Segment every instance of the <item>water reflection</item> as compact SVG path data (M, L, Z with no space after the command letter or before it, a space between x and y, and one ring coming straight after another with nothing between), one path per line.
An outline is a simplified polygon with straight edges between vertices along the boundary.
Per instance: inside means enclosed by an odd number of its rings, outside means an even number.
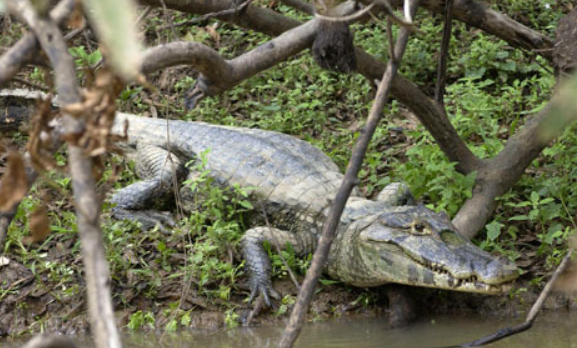
M523 319L501 319L482 317L460 316L442 316L405 328L386 331L384 319L375 318L342 318L325 322L307 324L295 346L301 348L370 348L374 347L401 348L431 348L467 342L493 332L498 328L519 323ZM282 325L253 328L241 328L222 331L189 331L163 335L127 333L123 339L126 348L250 348L254 347L263 348L276 347L282 331ZM562 312L542 312L532 329L528 331L486 347L519 348L577 348L577 313ZM8 348L15 345L0 342L0 348Z
M296 347L303 348L371 348L375 347L400 348L431 348L467 342L493 332L501 327L519 323L523 318L508 319L462 316L443 316L405 328L390 330L385 329L385 320L378 318L344 318L323 322L308 324L303 330ZM257 347L268 348L276 347L283 328L279 325L274 327L242 328L223 331L205 332L188 332L175 335L166 335L160 342L155 336L132 335L125 340L128 348L155 348L159 347L184 348L242 348ZM542 313L531 330L488 346L486 347L519 348L577 348L577 314L562 311L562 313L548 312Z

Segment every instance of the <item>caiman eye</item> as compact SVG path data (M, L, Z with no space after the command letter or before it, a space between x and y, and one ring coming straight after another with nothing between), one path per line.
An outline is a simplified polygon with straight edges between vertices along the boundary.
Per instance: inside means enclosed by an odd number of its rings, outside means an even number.
M415 223L412 225L411 232L414 234L419 235L423 235L428 234L429 231L428 230L426 225L421 223Z

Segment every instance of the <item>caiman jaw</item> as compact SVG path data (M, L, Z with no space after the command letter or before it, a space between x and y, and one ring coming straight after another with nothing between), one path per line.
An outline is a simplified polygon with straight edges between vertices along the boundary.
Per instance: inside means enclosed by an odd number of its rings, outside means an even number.
M455 228L444 214L438 214L422 206L405 207L392 209L364 225L356 238L358 256L363 268L363 276L351 274L349 282L364 286L377 286L389 282L459 291L489 294L503 294L509 290L513 281L518 275L515 265L507 261L502 261L479 248L456 232Z
M512 282L517 276L513 274L507 279L502 279L500 283L496 284L489 284L480 280L478 276L473 274L465 278L457 278L448 271L438 265L428 265L416 259L411 257L411 260L415 263L411 266L415 267L419 274L422 274L422 279L433 279L433 284L414 284L406 283L409 285L417 285L421 286L439 288L456 291L471 292L496 295L508 292L512 286Z

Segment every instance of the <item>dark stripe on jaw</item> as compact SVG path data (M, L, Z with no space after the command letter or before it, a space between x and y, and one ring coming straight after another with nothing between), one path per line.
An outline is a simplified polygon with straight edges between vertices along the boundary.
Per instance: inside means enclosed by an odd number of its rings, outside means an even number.
M423 282L428 285L432 285L434 286L436 285L436 281L435 283L433 272L432 272L428 270L424 270L423 278Z
M382 260L386 262L389 266L393 265L394 262L387 256L386 251L385 253L381 253L380 256Z
M412 265L409 265L408 270L409 282L416 285L419 279L419 275L418 271L416 267Z

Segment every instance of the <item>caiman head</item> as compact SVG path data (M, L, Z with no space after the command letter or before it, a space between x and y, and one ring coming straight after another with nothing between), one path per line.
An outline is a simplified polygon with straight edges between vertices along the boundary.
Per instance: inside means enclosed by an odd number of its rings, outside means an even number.
M518 275L517 267L507 260L497 258L481 250L458 233L446 214L434 212L421 205L393 207L376 216L366 217L355 222L349 228L353 228L355 237L351 242L355 249L356 272L349 274L347 278L356 278L356 285L365 286L375 286L390 282L410 285L488 294L501 294L509 290L512 282Z

